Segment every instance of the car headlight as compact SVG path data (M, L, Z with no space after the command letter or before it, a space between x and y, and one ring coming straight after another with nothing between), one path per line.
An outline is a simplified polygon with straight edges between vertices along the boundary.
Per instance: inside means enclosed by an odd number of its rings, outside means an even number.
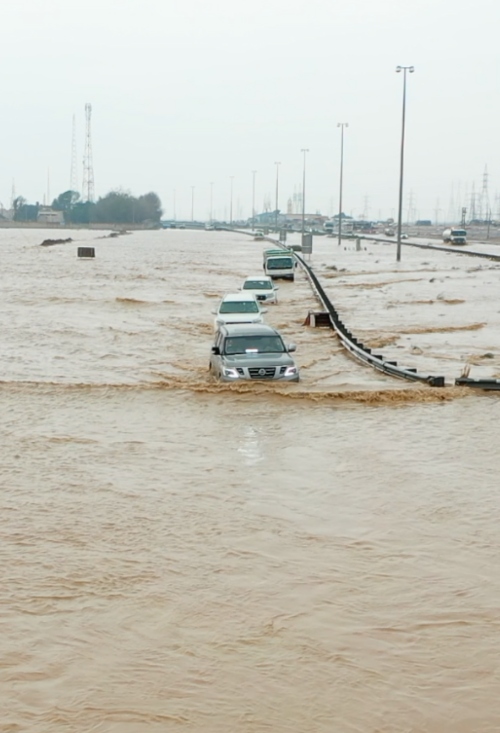
M233 368L223 368L223 373L225 377L233 378L237 378L240 376L239 375L237 370Z
M297 374L297 367L293 366L289 366L286 370L284 376L293 376Z

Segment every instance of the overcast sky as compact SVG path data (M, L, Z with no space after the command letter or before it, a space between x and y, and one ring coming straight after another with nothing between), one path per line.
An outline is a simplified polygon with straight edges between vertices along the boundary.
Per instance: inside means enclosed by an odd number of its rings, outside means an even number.
M278 206L285 211L288 198L301 189L303 148L308 148L306 174L306 209L330 214L338 210L340 148L339 122L348 122L344 140L344 211L373 218L392 216L397 211L403 75L394 72L397 65L415 65L415 73L407 77L407 108L404 211L412 194L414 218L448 218L453 192L455 209L482 191L484 170L487 165L490 204L497 215L500 188L499 109L499 65L500 4L487 0L307 0L209 0L22 0L2 4L0 151L0 201L8 208L14 179L16 192L33 202L62 192L70 186L72 118L77 115L78 177L82 181L86 101L92 104L92 136L96 195L121 187L137 195L154 189L161 197L167 218L172 216L174 188L178 218L190 218L194 185L194 215L201 220L209 215L211 181L215 215L228 215L232 175L234 217L251 215L253 173L256 169L256 208L261 211L267 195L274 209L276 161L280 161Z

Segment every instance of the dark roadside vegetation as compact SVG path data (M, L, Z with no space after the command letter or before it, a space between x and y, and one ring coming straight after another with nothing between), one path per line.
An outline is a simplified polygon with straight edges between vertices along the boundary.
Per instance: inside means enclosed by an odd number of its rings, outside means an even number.
M127 192L119 191L112 191L100 198L95 202L81 201L79 192L69 190L60 194L52 203L52 209L63 212L65 224L115 223L122 224L138 224L154 226L159 225L162 214L161 201L157 194L152 192L136 197ZM40 205L28 203L22 196L18 196L13 202L14 212L14 220L20 222L37 222Z

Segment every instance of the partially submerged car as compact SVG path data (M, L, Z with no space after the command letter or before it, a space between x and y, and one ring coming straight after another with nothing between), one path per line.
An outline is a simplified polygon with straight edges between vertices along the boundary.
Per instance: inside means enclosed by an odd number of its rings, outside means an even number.
M217 309L213 311L215 316L214 325L215 330L225 323L253 323L263 323L263 315L268 310L260 307L258 301L252 293L245 293L241 291L237 293L229 293L223 297Z
M263 301L269 303L277 303L277 290L280 288L274 282L270 276L255 275L257 276L247 277L244 282L242 288L243 292L253 294L258 301Z
M278 331L265 324L227 324L221 325L216 335L215 342L212 348L210 360L210 370L215 377L223 381L230 382L241 380L264 380L299 381L300 377L298 368L290 354L295 351L296 347L293 343L286 345Z

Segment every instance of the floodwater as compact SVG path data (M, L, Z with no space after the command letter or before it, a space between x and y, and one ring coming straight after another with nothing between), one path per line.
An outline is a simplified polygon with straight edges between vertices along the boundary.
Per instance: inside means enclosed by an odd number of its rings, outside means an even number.
M469 364L472 376L495 376L499 370L498 264L403 248L403 262L396 266L393 247L366 243L361 253L328 239L316 240L312 263L353 332L404 364L447 377L444 391L397 381L350 360L329 331L303 326L306 314L319 308L304 276L280 285L280 302L265 317L298 345L300 384L216 385L206 371L213 330L212 309L222 293L237 289L245 276L261 271L261 245L242 234L179 231L141 232L108 240L106 233L0 230L0 323L1 327L0 376L0 732L5 733L436 733L496 733L500 728L500 595L499 396L455 389L452 381ZM96 246L96 260L78 261L75 250L81 244ZM79 241L51 247L38 246L48 236L71 236Z

